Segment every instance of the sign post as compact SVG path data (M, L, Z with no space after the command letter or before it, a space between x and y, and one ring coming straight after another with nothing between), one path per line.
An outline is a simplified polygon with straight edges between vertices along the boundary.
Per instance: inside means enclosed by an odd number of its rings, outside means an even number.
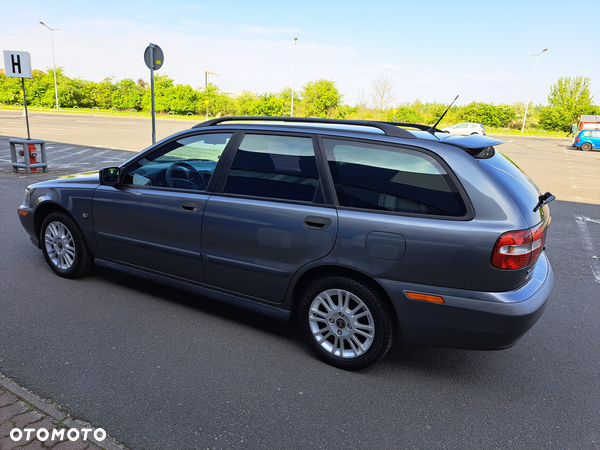
M26 119L28 140L30 138L30 130L28 116L27 104L24 78L32 79L31 58L29 52L23 52L6 50L2 52L4 56L5 74L8 77L19 77L22 81L22 86L24 106L24 110Z
M145 63L150 70L151 82L151 98L152 120L152 144L156 144L155 115L155 106L154 83L154 71L159 69L162 67L164 60L164 55L162 49L158 45L150 43L146 49L144 55Z
M31 55L27 52L4 50L3 54L5 70L5 76L10 77L21 78L22 82L23 101L27 127L27 139L14 138L9 140L13 170L16 174L20 168L24 168L27 173L37 172L37 168L43 168L43 172L47 172L47 163L45 149L45 141L41 140L32 140L30 135L29 118L27 106L26 92L24 78L32 79ZM24 148L18 154L24 158L24 163L17 162L17 156L16 145L21 144ZM42 159L42 163L37 163L37 156L36 145L40 145L40 150Z

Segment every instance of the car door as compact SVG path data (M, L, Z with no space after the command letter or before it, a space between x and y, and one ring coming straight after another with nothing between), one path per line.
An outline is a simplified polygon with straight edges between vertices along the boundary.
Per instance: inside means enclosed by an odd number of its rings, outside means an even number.
M456 124L457 134L462 135L468 135L469 133L469 131L466 123L461 123L457 125Z
M205 133L176 138L148 154L144 154L124 170L123 181L115 186L102 185L96 191L93 198L92 213L96 240L104 258L116 263L197 282L205 282L201 258L202 230L202 217L209 194L206 192L220 158L233 133Z
M204 213L202 246L204 267L208 283L219 288L274 302L282 302L292 276L303 266L328 254L333 247L337 232L337 214L333 206L325 204L318 160L315 155L314 137L303 135L288 135L261 133L246 133L231 158L226 179L222 180L221 192L208 199Z

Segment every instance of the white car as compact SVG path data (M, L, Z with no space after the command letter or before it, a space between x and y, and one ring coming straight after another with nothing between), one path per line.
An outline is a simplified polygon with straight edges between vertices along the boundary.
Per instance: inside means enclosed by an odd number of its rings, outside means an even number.
M486 135L486 131L485 127L481 124L477 123L460 123L453 126L449 127L442 128L442 131L452 134L463 135L474 135L472 134Z

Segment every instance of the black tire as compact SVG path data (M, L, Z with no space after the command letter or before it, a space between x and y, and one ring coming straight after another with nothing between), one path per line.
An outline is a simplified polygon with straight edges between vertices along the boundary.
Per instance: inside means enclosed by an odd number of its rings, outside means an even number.
M298 312L299 325L309 345L321 360L336 367L346 370L357 370L371 366L383 358L393 343L393 322L385 302L378 293L360 282L341 276L328 276L316 280L309 285L302 296Z
M47 215L42 224L40 234L40 241L45 260L53 271L58 275L65 278L77 278L89 273L93 265L93 257L89 249L81 230L74 220L66 214L59 212L54 212Z
M592 146L589 142L586 142L581 145L581 150L583 151L587 151L591 150Z

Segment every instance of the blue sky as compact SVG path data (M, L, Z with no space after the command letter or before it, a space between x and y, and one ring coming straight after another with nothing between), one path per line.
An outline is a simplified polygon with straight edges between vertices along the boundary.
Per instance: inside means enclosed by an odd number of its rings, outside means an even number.
M200 87L204 85L204 70L219 74L208 79L225 91L277 92L292 84L294 72L294 37L298 38L296 52L295 89L321 78L335 81L347 104L355 105L362 92L367 97L375 79L383 75L393 81L397 103L416 101L449 103L458 94L457 104L467 104L473 101L501 104L527 100L535 59L527 54L549 49L537 58L531 98L534 103L546 104L550 87L559 77L583 76L591 79L595 103L600 105L600 0L568 2L528 0L499 2L475 1L276 1L156 1L152 0L90 1L0 1L0 49L31 52L33 68L45 70L53 65L50 31L38 22L62 29L54 32L56 65L64 68L67 76L99 81L108 76L149 80L149 71L143 62L143 52L150 42L157 44L164 50L165 63L158 73L169 75L177 83Z

